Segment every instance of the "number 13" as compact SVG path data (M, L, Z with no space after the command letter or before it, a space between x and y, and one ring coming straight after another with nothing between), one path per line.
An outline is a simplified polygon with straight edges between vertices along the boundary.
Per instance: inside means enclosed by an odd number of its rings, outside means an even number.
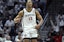
M32 17L29 17L29 20L32 20Z

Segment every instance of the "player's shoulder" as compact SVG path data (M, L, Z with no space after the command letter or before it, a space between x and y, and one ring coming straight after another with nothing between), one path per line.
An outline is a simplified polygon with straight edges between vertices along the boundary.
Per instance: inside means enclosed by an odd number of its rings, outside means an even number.
M36 8L35 11L36 15L39 15L40 13Z
M23 13L23 10L22 10L20 11L19 12L19 13Z
M39 13L40 12L36 9L35 8L35 13Z
M39 11L35 8L32 9L36 11L34 12L38 12Z
M36 8L33 8L31 9L36 10Z
M21 12L20 10L18 14L22 16L23 16L24 12L22 9Z

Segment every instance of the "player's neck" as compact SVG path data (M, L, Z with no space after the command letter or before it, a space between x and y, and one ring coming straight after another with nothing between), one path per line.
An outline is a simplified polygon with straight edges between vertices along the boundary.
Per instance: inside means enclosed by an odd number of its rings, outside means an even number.
M32 8L27 8L25 9L29 12L31 12Z

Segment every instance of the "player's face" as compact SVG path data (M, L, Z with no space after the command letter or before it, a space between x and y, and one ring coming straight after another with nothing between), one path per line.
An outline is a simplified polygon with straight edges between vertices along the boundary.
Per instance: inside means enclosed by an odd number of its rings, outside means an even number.
M27 3L27 7L31 8L32 6L32 2L30 1L28 2Z

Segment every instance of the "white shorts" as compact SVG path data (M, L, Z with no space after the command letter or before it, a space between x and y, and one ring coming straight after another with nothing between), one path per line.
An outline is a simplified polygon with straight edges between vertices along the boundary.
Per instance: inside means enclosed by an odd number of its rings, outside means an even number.
M37 38L38 37L38 33L36 29L34 28L24 28L22 35L22 38Z

